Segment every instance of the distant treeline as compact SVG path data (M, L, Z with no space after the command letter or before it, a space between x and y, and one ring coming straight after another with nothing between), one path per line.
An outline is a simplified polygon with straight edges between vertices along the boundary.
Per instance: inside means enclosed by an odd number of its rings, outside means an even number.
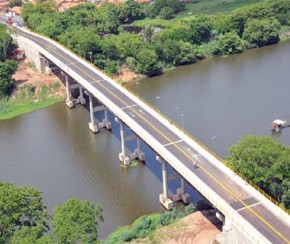
M245 49L264 46L279 42L279 33L284 29L290 26L290 0L272 1L263 2L235 10L229 14L188 16L180 19L171 20L166 28L162 26L145 25L139 34L124 31L123 24L127 25L144 18L157 18L168 19L173 17L177 13L183 10L184 6L177 0L156 0L154 4L137 3L133 0L129 0L124 4L106 4L98 8L92 4L82 4L62 12L58 12L53 2L40 2L36 4L26 3L23 8L23 18L29 28L52 38L58 41L93 63L100 68L110 73L118 73L123 64L138 74L153 75L161 73L164 67L166 68L195 62L207 56L216 55L220 56L243 52Z

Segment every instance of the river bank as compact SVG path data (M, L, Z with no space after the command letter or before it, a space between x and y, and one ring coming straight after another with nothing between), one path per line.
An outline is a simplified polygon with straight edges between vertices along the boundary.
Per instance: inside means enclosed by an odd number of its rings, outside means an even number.
M214 243L221 232L222 226L222 222L216 218L216 210L206 208L202 210L197 207L208 204L202 201L194 205L191 204L183 208L177 210L176 208L170 211L166 211L162 213L155 213L147 215L144 215L135 220L132 224L121 227L111 233L107 239L102 242L109 244L129 242L132 243L169 243L175 244L194 243Z
M47 75L41 74L35 67L26 60L22 60L19 64L18 68L16 72L13 76L13 78L16 82L16 86L13 92L9 98L5 98L0 100L0 120L10 119L19 115L34 111L35 110L49 106L64 100L65 96L65 91L64 86L59 78L55 74Z

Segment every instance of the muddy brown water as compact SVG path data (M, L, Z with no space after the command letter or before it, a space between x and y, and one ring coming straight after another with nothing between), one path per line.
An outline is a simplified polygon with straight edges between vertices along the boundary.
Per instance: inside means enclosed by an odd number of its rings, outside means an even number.
M102 205L104 209L104 222L99 225L99 236L104 239L119 226L132 223L137 217L148 213L164 211L158 202L158 195L162 192L161 168L152 151L145 145L141 145L146 154L146 162L136 167L125 169L121 167L118 158L121 146L119 139L119 125L113 122L112 132L104 131L94 135L88 130L89 112L81 106L69 110L63 102L59 104L5 121L0 121L0 179L19 185L35 186L43 192L44 201L51 212L54 206L62 203L72 197L83 199L90 199ZM280 134L272 134L268 127L273 120L278 118L290 121L290 40L276 45L248 51L243 54L222 58L211 58L193 65L185 66L167 72L161 76L141 80L138 85L134 82L127 85L128 89L133 89L167 115L181 125L199 140L224 158L228 154L227 147L237 142L241 136L250 134L261 135L271 135L286 145L290 145L290 128L284 128ZM194 201L200 197L192 193ZM172 183L171 190L176 186ZM111 114L111 121L115 120Z

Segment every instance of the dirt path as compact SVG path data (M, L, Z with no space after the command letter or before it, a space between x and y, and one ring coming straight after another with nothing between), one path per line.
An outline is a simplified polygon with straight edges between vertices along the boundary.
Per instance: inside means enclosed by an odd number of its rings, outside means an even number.
M59 78L55 75L54 74L48 75L43 74L39 71L25 59L19 63L18 68L16 72L13 76L13 80L14 78L16 82L16 92L20 87L26 85L26 84L30 84L36 89L34 90L38 90L40 86L44 84L50 86L54 84L55 83L59 83L61 88L56 95L63 96L64 96L65 92L65 88L63 84Z
M168 244L204 244L219 243L215 241L216 237L221 231L221 222L216 219L215 215L215 211L209 210L208 211L200 212L199 211L181 219L175 223L161 228L157 229L150 238L148 238L141 240L137 240L131 243L135 244L140 243L145 244L149 243Z

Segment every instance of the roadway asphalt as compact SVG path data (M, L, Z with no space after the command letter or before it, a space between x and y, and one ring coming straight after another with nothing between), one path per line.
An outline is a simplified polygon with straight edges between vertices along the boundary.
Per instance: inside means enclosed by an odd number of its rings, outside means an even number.
M168 128L146 110L135 103L132 99L105 80L96 73L60 49L52 43L44 39L27 34L19 29L19 34L30 39L48 51L72 70L76 72L81 76L96 89L102 93L107 97L126 114L127 114L157 140L171 153L183 163L190 172L198 177L214 190L218 194L236 211L262 234L272 243L290 243L290 227L270 211L260 202L254 196L249 194L246 190L240 187L224 173L196 152L192 146L184 142L175 132ZM198 168L194 165L198 161ZM55 65L60 66L57 62ZM134 132L138 135L138 131Z

